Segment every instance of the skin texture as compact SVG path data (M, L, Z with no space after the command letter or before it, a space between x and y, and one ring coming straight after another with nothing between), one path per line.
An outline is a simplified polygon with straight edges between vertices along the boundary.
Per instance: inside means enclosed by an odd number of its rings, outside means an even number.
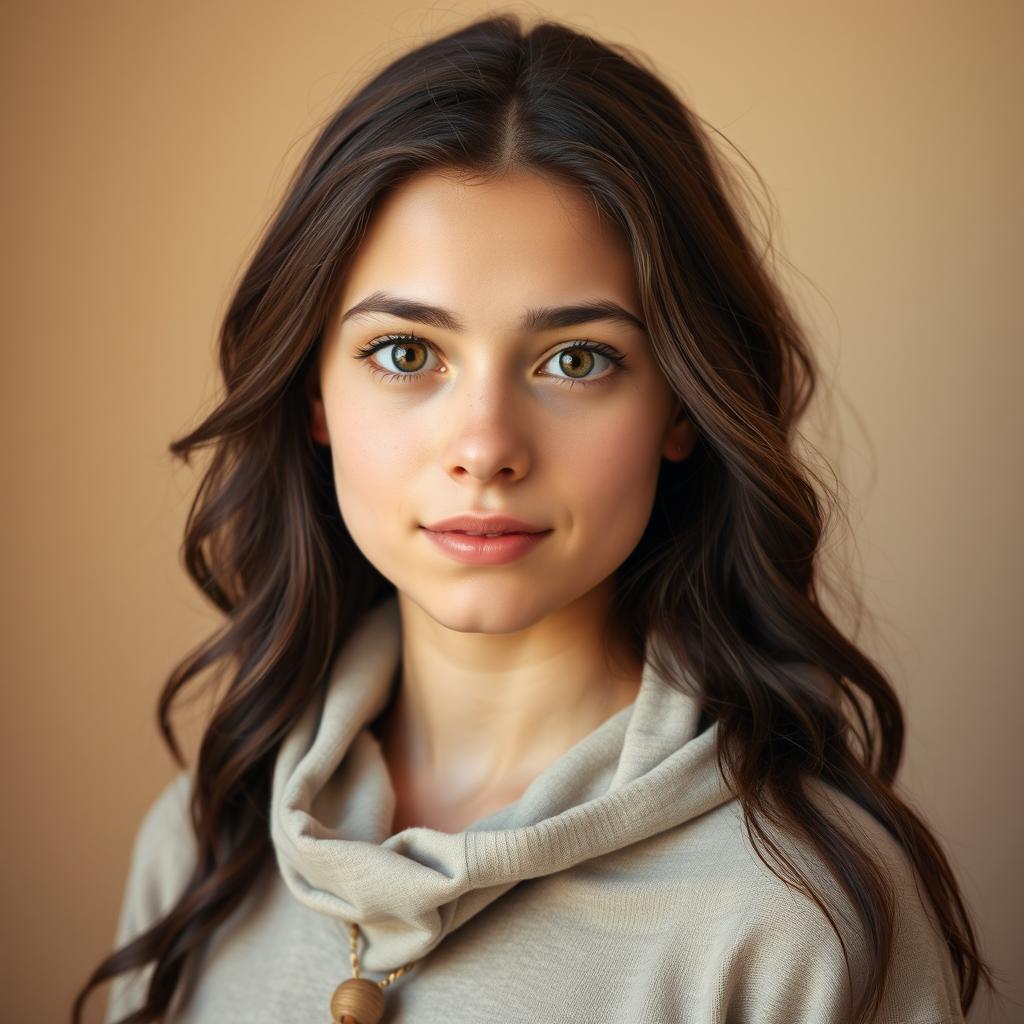
M584 194L561 182L519 170L488 181L470 181L454 172L424 171L403 183L379 204L359 249L345 269L317 364L306 380L314 440L331 448L339 508L352 537L370 562L397 587L403 632L401 678L392 704L377 725L397 799L394 831L413 823L453 831L516 799L535 775L636 696L642 668L605 624L612 595L612 574L636 546L650 516L661 458L687 458L695 441L694 429L650 353L643 329L607 319L540 333L519 328L525 309L610 299L641 318L629 245ZM517 562L486 566L460 564L438 550L420 526L461 512L507 513L554 532ZM462 322L460 332L381 312L340 320L350 307L379 290L446 308ZM414 333L421 343L391 345L359 360L358 351L387 333ZM620 367L601 355L565 352L583 339L607 344L626 359Z

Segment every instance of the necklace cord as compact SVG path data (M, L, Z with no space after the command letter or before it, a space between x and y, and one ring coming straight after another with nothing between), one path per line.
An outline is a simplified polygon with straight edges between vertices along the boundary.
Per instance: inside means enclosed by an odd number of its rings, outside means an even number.
M350 956L353 978L361 978L361 971L357 949L358 945L359 929L357 924L353 922L350 926L350 945L351 951ZM412 968L419 961L412 961L388 973L385 978L377 980L376 984L383 989Z

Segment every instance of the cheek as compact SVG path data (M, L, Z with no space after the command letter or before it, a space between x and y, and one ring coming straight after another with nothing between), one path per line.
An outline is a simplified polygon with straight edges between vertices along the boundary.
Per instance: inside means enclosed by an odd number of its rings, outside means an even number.
M648 479L656 478L660 457L660 426L661 404L650 387L641 387L615 395L616 400L605 405L596 405L589 415L580 418L580 430L574 430L570 451L563 454L573 473L580 476L580 484L596 499L622 498L636 493Z
M591 534L592 528L611 541L632 546L646 525L653 502L661 456L659 428L650 417L650 410L634 406L626 414L608 418L596 417L589 422L587 431L559 454L566 494L579 505L577 515L585 517L584 532Z
M384 525L402 520L393 515L381 516L382 511L401 512L405 496L409 494L408 482L423 458L419 448L423 436L399 416L381 416L381 402L361 401L358 394L339 394L327 413L332 440L332 455L339 508L354 537L382 532Z

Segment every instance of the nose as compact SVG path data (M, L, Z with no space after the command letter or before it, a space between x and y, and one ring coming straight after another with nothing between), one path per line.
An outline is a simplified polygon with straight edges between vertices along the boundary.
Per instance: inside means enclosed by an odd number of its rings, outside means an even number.
M450 402L441 415L451 424L442 457L448 474L458 481L486 483L497 480L509 483L523 478L529 470L530 461L528 412L517 401L514 387L507 374L495 373L493 369L474 381L465 378L451 391Z

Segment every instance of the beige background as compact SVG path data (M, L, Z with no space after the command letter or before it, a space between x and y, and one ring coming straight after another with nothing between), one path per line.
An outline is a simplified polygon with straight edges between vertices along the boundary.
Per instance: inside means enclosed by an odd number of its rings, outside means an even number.
M3 431L3 798L4 1019L25 1022L66 1020L70 997L111 941L138 818L174 769L153 724L156 694L172 664L215 623L179 567L177 546L197 476L172 464L165 447L214 400L214 334L236 273L315 125L370 68L425 37L489 9L475 4L168 2L35 3L7 9L0 72L4 116ZM1021 385L1021 51L1024 6L1019 3L606 2L506 8L550 14L648 52L694 108L744 151L763 175L778 206L776 241L796 269L788 283L818 343L833 389L807 432L832 457L847 489L857 546L852 571L873 614L860 639L887 666L906 705L910 733L903 781L946 845L1014 1007L974 1013L972 1021L1022 1020L1020 767ZM191 753L201 709L182 716ZM93 1020L106 998L93 995Z

